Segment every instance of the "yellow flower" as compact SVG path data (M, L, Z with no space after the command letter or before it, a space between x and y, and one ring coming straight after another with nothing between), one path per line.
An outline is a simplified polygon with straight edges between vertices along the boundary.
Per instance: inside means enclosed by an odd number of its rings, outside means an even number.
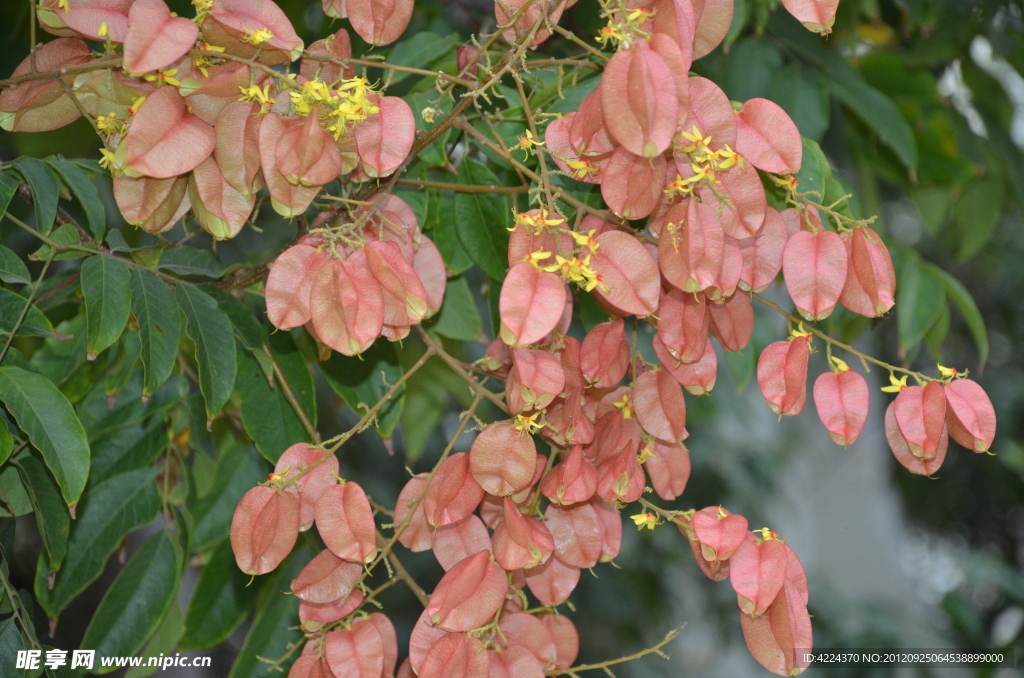
M156 87L160 87L167 83L178 88L181 84L180 81L173 77L178 71L178 69L170 69L166 70L157 70L155 74L148 74L143 77L146 81L156 83Z
M841 372L850 371L851 368L842 360L834 356L829 356L834 366L836 371Z
M575 177L582 180L591 174L595 174L599 171L597 167L590 166L588 162L584 160L568 160L566 161Z
M955 368L951 368L945 367L938 363L937 367L942 377L946 379L952 379L958 376L958 370Z
M101 158L98 163L100 167L112 171L116 168L115 161L115 156L113 152L105 148L100 150Z
M263 28L255 30L251 29L246 29L246 30L241 38L242 41L257 47L264 45L273 38L273 34L269 29Z
M540 414L536 412L528 417L522 414L517 414L515 418L514 425L521 432L528 434L534 433L544 427L544 423L536 421Z
M880 389L884 392L898 393L907 387L907 382L908 376L904 375L898 380L893 373L890 373L890 385Z
M552 253L544 251L536 251L527 255L525 260L536 268L540 269L539 262L551 257Z
M108 27L107 22L101 22L101 23L97 31L97 35L105 38L109 36Z
M436 116L444 113L439 109L431 107L425 107L421 112L421 116L424 121L430 124L435 124Z
M628 394L624 394L621 401L613 403L615 407L621 410L624 419L628 419L632 417L633 411L633 404Z
M779 540L779 535L773 531L766 527L764 528L756 529L752 530L753 533L757 533L761 535L761 539L757 540L760 543L773 540Z
M641 513L630 516L637 527L642 530L646 527L647 529L652 530L659 524L658 518L655 514L647 512L648 513Z
M116 113L112 112L108 115L101 115L97 117L97 128L107 142L115 135L125 131L125 124L117 117Z
M273 105L274 101L269 95L269 84L261 88L257 85L253 85L249 87L238 86L242 94L239 101L258 102L261 106L261 114L267 113Z
M585 234L572 231L569 232L571 236L580 247L584 247L595 253L600 246L594 237L595 229L591 229Z

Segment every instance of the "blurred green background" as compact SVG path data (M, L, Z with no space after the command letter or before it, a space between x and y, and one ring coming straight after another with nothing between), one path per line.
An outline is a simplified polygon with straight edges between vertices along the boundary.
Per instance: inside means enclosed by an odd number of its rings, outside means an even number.
M689 399L693 474L687 491L671 508L688 509L720 504L782 534L800 555L809 575L816 647L940 647L1020 649L1024 616L1024 417L1024 227L1024 3L1005 0L842 0L834 32L825 40L806 32L771 0L739 0L727 43L694 65L694 72L717 81L734 101L767 96L788 110L804 136L819 142L833 169L829 199L852 193L848 208L855 217L875 215L900 269L896 312L876 324L838 312L828 323L830 331L883 360L929 370L938 362L970 371L992 396L1000 421L994 456L974 455L954 446L938 478L912 476L896 463L883 440L881 416L887 398L878 392L864 435L847 450L834 446L810 407L800 416L777 423L750 380L759 350L785 332L781 320L760 309L753 344L741 354L724 356L713 398ZM706 580L695 567L687 542L670 526L639 534L628 524L618 568L603 566L581 580L570 615L581 629L583 662L631 653L658 641L668 629L687 623L668 660L652 657L614 669L619 676L766 676L745 651L732 588ZM455 428L462 394L437 395L446 374L434 370L435 390L414 391L393 442L393 457L372 431L344 447L340 456L344 476L359 480L375 498L394 500L407 466L428 469ZM401 55L419 68L453 69L453 46L494 27L490 3L420 0L407 34L433 48ZM58 131L35 135L0 133L0 160L32 156L98 157L96 140L85 120ZM291 238L295 228L265 209L256 232L216 246L219 255L228 263L263 261ZM0 1L0 74L9 74L28 52L29 1ZM328 21L316 1L279 0L307 44L348 23ZM98 583L64 615L56 645L75 647L105 584ZM20 524L14 582L29 590L38 544L29 524ZM348 427L356 419L323 384L319 384L324 438ZM419 614L413 599L395 586L382 598L402 637ZM600 24L597 0L581 0L561 21L580 36L592 36ZM445 196L409 197L427 229L445 226ZM244 636L243 628L215 650L212 671L189 670L187 676L223 676ZM925 669L812 669L810 676L924 676ZM408 557L411 573L429 584L441 574L429 553ZM27 255L31 241L4 222L0 236L13 249ZM1024 670L945 671L934 675L1020 677ZM575 53L571 45L551 40L538 49L554 57ZM489 329L481 278L466 277ZM391 89L397 94L431 89L413 77ZM420 163L409 174L443 179L443 172ZM174 10L191 17L187 0L168 0ZM812 377L825 368L822 354L812 357ZM482 344L462 347L468 358L480 357ZM874 370L868 382L881 387L888 375ZM417 348L410 341L400 358L414 361ZM107 187L108 215L116 215ZM103 581L117 573L114 561Z

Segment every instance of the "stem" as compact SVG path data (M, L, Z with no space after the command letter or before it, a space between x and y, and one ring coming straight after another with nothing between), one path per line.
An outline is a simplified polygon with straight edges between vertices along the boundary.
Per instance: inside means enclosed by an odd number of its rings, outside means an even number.
M478 381L463 367L462 363L449 354L440 343L418 325L417 330L429 348L464 380L478 398L486 398L507 414L508 410L501 396L492 392L486 388Z
M602 662L577 666L562 670L552 670L545 673L549 676L565 675L576 676L578 672L599 669L607 669L612 666L641 658L650 654L657 654L667 659L669 657L661 652L660 649L676 638L686 625L685 624L668 632L664 638L657 644L633 654L615 659Z
M395 185L422 189L433 188L450 191L468 193L482 193L515 194L529 192L530 186L504 186L482 185L472 185L440 182L418 179L398 179Z
M276 359L265 345L264 350L271 359L273 367L273 373L283 396L292 408L307 434L315 444L320 444L320 437L318 432L313 425L304 409L301 405Z
M13 341L18 331L32 306L32 302L56 253L55 249L51 247L49 255L40 274L27 299L25 304L0 353L0 364L1 364Z

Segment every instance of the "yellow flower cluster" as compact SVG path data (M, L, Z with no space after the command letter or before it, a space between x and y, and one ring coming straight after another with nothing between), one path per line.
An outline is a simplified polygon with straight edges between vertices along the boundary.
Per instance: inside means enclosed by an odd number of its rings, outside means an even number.
M638 41L650 38L650 33L643 28L647 21L654 16L655 11L640 8L630 11L619 8L610 8L603 2L606 6L602 13L608 19L609 23L598 31L597 41L605 48L613 47L617 48L626 47Z
M690 155L693 175L687 178L678 175L663 192L667 195L676 195L686 198L701 182L720 183L717 173L728 169L743 162L743 158L726 144L724 148L714 151L710 150L711 136L703 137L695 124L690 132L680 131L679 135L688 143L684 145L677 143L677 150Z
M242 41L257 47L263 46L273 38L273 34L268 28L255 29L247 29L244 33L241 38Z
M379 112L379 108L369 96L376 93L363 76L344 80L333 92L324 81L317 79L308 81L289 93L296 113L303 116L309 115L318 105L327 110L326 117L335 121L326 129L331 132L336 140L347 130L349 124L365 120L368 116Z

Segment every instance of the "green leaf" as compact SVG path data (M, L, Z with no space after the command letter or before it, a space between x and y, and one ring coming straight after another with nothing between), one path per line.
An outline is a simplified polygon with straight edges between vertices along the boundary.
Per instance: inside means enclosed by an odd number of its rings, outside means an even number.
M903 258L903 264L899 271L898 279L901 283L898 288L896 301L898 334L901 350L906 352L918 344L942 313L946 294L944 282L936 273L933 267L923 265L915 253Z
M509 240L508 224L511 205L507 197L481 193L459 193L454 198L454 217L460 241L473 261L489 276L498 281L503 280L507 270L507 251ZM486 166L466 157L459 168L457 183L471 185L501 185L500 181Z
M16 517L34 512L31 501L23 485L17 469L10 463L0 469L0 518Z
M421 68L429 68L430 64L443 56L461 42L457 34L453 34L443 37L431 32L420 32L396 44L390 51L387 61L391 64ZM413 74L393 70L390 74L392 84L403 80Z
M428 330L451 339L466 341L474 341L479 338L482 332L482 321L467 280L463 277L459 277L448 280L444 302L438 314L428 325Z
M467 392L461 378L438 358L433 357L406 381L403 412L401 418L403 437L405 447L404 452L407 459L414 461L420 457L430 437L434 433L448 408L452 395ZM422 352L412 355L404 351L402 356L404 364L411 364L421 356Z
M908 190L908 194L917 208L922 220L928 231L934 237L938 237L949 213L949 201L950 191L948 187L937 186L935 187L919 187Z
M98 656L131 656L137 653L156 629L168 608L173 604L178 583L177 559L171 538L162 530L145 541L132 556L110 586L93 615L82 641L82 647L95 649ZM117 667L100 667L98 673L107 673Z
M46 377L15 367L1 367L0 372L0 398L32 443L41 453L61 489L62 494L69 507L78 501L84 489L89 469L90 450L84 429L71 405L61 392Z
M104 481L107 477L146 467L168 446L168 437L161 417L154 417L145 427L141 425L132 425L106 433L92 442L92 455L89 484L90 487Z
M225 539L212 553L200 572L185 617L185 632L180 644L182 650L200 651L208 649L224 641L247 616L255 601L260 590L260 586L250 585L251 578L238 568L230 542Z
M85 304L87 324L87 345L88 359L93 360L100 353L117 341L127 324L131 310L130 271L126 265L113 257L103 256L96 256L86 259L81 265L81 283Z
M820 142L829 126L830 118L830 99L827 88L818 74L798 64L792 64L776 71L772 79L767 98L781 106L791 118L803 136Z
M441 254L447 269L452 273L457 275L462 273L473 265L473 261L460 240L459 231L456 220L451 218L454 208L455 196L449 192L441 195L437 203L440 213L435 226L430 232L431 237Z
M49 571L54 572L60 569L67 552L70 523L70 514L62 500L59 488L41 460L26 450L17 456L13 462L19 471L35 513L36 523L49 559Z
M0 218L6 213L7 209L13 197L21 183L20 179L15 176L11 171L0 171Z
M740 101L766 96L774 73L782 66L782 57L777 48L766 38L750 36L738 40L729 50L720 86L731 100Z
M168 270L181 275L198 275L213 278L218 278L225 273L226 267L216 254L212 250L200 249L184 246L178 246L163 252L159 263L158 268Z
M238 341L237 358L239 367L236 378L235 389L241 401L241 414L244 427L262 455L274 464L287 447L298 442L311 442L295 412L283 395L280 386L271 389L257 360Z
M196 501L190 511L194 519L192 536L193 550L201 552L213 547L228 536L231 520L236 506L241 497L258 482L266 479L267 467L252 448L242 444L234 443L221 453L216 465L212 493L201 500Z
M738 393L742 393L749 384L756 371L757 355L753 344L749 343L741 352L722 351L722 355L733 377ZM715 350L713 346L709 343L706 350Z
M32 191L36 220L35 229L44 234L49 234L56 217L59 195L59 189L57 179L49 167L42 161L36 158L23 157L11 162L12 166L20 173Z
M0 417L0 466L10 457L13 450L14 442L12 434L11 434L6 420Z
M296 344L291 334L287 332L274 332L269 336L268 343L273 359L289 384L297 399L305 411L311 422L315 426L317 422L317 410L315 385L312 373L305 357Z
M109 556L117 549L125 535L155 520L159 511L161 500L154 481L158 469L145 468L113 476L89 489L83 498L77 518L72 525L68 546L68 552L61 570L55 577L52 589L48 589L44 559L40 560L36 573L35 592L40 604L51 618L55 618L66 605L101 575Z
M892 150L911 173L916 172L918 161L918 151L913 131L893 101L878 90L868 85L861 74L836 50L829 47L815 35L806 30L796 21L788 17L785 12L774 12L770 24L771 30L787 48L816 65L822 71L826 84L834 95L849 109L858 115L868 127L878 134L879 139Z
M221 310L227 315L234 329L235 334L242 342L246 349L253 351L263 350L264 334L263 330L251 309L240 300L225 291L209 286L203 286L203 291L214 298Z
M960 196L953 208L954 221L959 232L960 244L958 255L959 260L967 260L979 254L990 241L997 225L1003 202L1004 190L1004 181L999 176L987 176L973 180Z
M928 269L941 280L949 299L958 309L971 332L979 352L980 370L984 367L989 356L989 342L985 322L972 296L965 286L952 275L938 267L928 264Z
M803 151L801 169L795 176L799 181L798 189L801 193L816 192L819 199L815 202L821 202L824 198L828 182L832 175L830 164L816 141L803 137Z
M205 399L208 420L215 418L229 398L234 384L237 368L231 321L211 297L199 289L189 285L180 284L176 287L175 296L186 318L186 331L195 344L196 360L198 364L200 387Z
M0 666L4 666L6 671L11 671L11 677L23 675L23 672L15 669L18 652L25 649L25 645L21 635L16 625L14 617L12 616L0 623Z
M177 646L185 630L183 615L179 605L175 603L170 605L158 627L147 644L143 656L143 665L130 668L125 675L126 678L144 678L162 667L148 665L149 658L170 655Z
M290 584L313 555L305 547L294 551L282 565L278 567L265 586L258 610L241 649L227 678L274 678L283 674L278 671L287 671L293 661L298 657L298 653L293 653L277 669L260 658L275 661L288 653L288 646L301 638L301 633L296 626L295 620L298 612L299 599L290 593Z
M24 263L13 251L6 247L0 245L0 279L7 283L24 284L31 284L32 280L29 271Z
M181 332L180 316L173 296L167 285L154 274L136 268L131 275L132 312L138 321L141 344L141 356L145 372L144 395L149 396L170 376L177 355Z
M47 160L48 164L64 181L80 203L86 215L89 228L96 240L102 242L106 227L106 215L104 206L94 182L90 176L79 166L71 162L62 160Z
M18 320L28 303L27 299L5 288L0 288L0 331L7 334L14 332ZM20 326L17 326L17 334L21 336L39 336L57 338L54 329L48 318L36 305L32 304L29 308Z
M558 98L559 93L557 88L551 89L545 88L537 93L531 100L531 105L534 110L541 108L550 113L566 114L577 110L585 98L595 90L601 81L599 77L590 77L583 82L571 87L565 88L561 91L562 98ZM549 101L554 101L550 106L546 105Z
M359 357L350 357L334 353L329 360L319 364L328 382L334 390L360 418L378 402L403 373L393 344L379 339ZM404 388L399 388L393 397L381 407L376 416L376 429L382 438L389 438L401 415L403 403Z

